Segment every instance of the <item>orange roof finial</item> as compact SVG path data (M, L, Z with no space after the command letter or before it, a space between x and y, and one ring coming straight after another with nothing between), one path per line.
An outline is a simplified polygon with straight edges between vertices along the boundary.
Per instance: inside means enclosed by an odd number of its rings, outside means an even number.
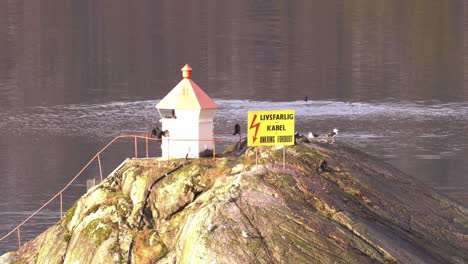
M187 64L181 69L183 78L189 79L191 78L192 70L191 66L188 64Z

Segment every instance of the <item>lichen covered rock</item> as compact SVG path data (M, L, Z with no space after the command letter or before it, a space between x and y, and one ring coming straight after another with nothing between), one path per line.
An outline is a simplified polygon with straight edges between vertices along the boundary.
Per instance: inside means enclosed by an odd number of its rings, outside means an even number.
M62 220L33 241L28 242L18 253L19 260L28 263L126 263L130 247L132 263L465 263L468 258L468 214L467 209L430 189L407 175L356 150L340 144L308 143L286 148L287 163L283 166L283 148L260 148L257 164L254 151L248 150L240 156L231 154L219 159L176 160L170 162L153 159L130 160L119 170L79 199ZM154 181L180 164L185 165L153 186L146 200L148 189ZM320 166L325 161L328 166ZM142 211L142 221L138 223Z
M15 252L8 252L1 256L0 257L0 264L10 264L17 263L18 261L18 254Z

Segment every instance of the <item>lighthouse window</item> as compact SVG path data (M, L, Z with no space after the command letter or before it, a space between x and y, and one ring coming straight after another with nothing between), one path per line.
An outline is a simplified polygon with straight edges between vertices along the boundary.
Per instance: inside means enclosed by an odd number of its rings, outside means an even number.
M176 118L175 111L174 109L159 109L160 114L162 118Z

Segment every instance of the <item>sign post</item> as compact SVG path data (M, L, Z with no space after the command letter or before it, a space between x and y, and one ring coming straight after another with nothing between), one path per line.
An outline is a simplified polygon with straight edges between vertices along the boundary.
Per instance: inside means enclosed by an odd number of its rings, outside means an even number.
M248 130L248 135L247 139L248 146L265 146L284 145L282 146L290 145L294 145L295 123L295 110L264 110L262 111L248 111L248 122L247 126ZM285 148L283 148L283 173L285 168ZM257 170L258 172L258 165Z

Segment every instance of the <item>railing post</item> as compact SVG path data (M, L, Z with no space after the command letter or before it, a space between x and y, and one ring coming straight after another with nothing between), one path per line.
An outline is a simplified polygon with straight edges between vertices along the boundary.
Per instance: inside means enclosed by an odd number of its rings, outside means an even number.
M250 153L250 148L247 148L247 149L244 155L244 162L242 172L246 171L245 170L246 163L247 161L249 151Z
M98 163L99 167L100 177L101 182L103 181L102 168L101 163L100 156L99 153L97 157L98 159Z
M146 136L145 140L146 138L146 158L150 157L149 156L148 141L148 137Z
M63 202L62 193L60 193L60 218L64 217L63 216Z
M213 159L217 160L216 159L216 143L213 139Z
M20 227L17 228L18 240L18 251L21 247L21 240L20 231Z
M162 157L162 139L157 139L156 142L158 143L159 141L159 144L152 144L155 146L155 152L156 154L158 150L158 146L160 146L161 150L161 159Z
M134 137L135 141L135 158L138 158L137 149L137 137L136 136Z

